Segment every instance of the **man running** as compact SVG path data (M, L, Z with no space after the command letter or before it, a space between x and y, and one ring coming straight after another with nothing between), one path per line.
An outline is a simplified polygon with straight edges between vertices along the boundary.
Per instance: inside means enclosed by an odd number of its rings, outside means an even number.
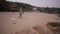
M21 6L19 9L19 17L21 17L22 19L23 10Z

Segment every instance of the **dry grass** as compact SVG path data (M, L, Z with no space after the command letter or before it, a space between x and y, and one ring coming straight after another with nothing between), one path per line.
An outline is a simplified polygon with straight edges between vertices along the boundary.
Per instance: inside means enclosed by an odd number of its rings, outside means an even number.
M31 30L23 30L19 32L15 32L14 34L36 34L36 32L32 32Z
M49 22L48 21L47 26L50 30L59 31L60 31L60 22Z
M60 14L56 15L59 17L60 17Z
M36 26L32 28L35 30L40 34L44 34L44 29L40 26Z

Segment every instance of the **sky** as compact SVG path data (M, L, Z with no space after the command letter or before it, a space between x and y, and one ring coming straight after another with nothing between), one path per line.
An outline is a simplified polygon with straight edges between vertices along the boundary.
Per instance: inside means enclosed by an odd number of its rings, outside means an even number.
M56 7L60 8L60 0L6 0L8 1L19 2L26 3L34 6L41 7Z

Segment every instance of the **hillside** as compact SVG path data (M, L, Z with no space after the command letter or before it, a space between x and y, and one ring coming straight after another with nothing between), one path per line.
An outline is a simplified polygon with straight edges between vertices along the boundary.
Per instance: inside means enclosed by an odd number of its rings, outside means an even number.
M20 7L21 7L25 10L32 10L33 7L31 7L33 6L28 4L16 2L7 1L4 1L3 5L0 1L1 7L0 5L1 9L0 7L1 11L3 10L4 11L8 10L6 11L10 10L16 10ZM5 5L6 4L8 5ZM2 10L2 8L3 8L3 9ZM13 8L14 9L12 9L12 8Z

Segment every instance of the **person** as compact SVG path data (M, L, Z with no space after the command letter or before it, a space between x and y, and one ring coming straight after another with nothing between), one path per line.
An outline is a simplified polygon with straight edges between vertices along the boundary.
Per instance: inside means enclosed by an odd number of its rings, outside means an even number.
M23 10L21 6L19 9L19 17L22 17L23 13Z

